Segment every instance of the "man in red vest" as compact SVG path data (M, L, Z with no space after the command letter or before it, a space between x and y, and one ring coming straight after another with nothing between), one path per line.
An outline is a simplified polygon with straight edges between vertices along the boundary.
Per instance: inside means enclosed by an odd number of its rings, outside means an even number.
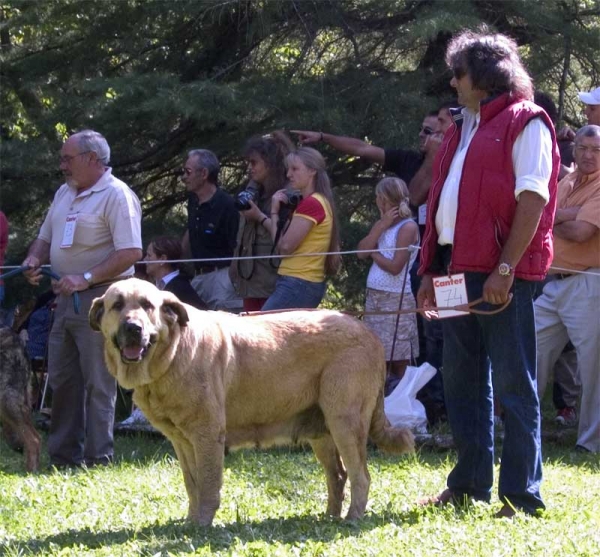
M552 226L556 204L556 188L559 158L553 125L546 113L533 102L533 84L519 57L515 41L501 34L465 31L451 39L445 59L453 74L451 85L457 89L459 103L466 108L454 112L454 125L446 134L435 160L419 273L423 276L417 300L421 307L435 306L434 276L464 275L468 301L484 298L478 309L493 310L508 302L507 308L493 315L468 314L444 319L444 385L448 417L459 458L447 481L447 490L422 502L431 504L462 503L471 500L490 501L494 466L493 403L494 394L505 410L505 430L498 489L503 506L496 516L513 517L517 509L533 515L545 507L539 490L542 479L539 402L536 390L536 359L535 326L532 297L533 282L544 279L552 259Z

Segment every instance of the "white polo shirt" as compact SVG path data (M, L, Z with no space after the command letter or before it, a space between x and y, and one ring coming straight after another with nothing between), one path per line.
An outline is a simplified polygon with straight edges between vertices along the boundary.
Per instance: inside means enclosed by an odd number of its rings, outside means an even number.
M50 260L53 271L62 276L68 274L82 274L108 258L113 253L118 250L134 248L142 249L141 228L141 205L135 193L123 182L112 175L112 168L107 168L101 178L90 188L78 194L77 190L64 183L58 190L39 232L38 238L50 244ZM67 216L76 217L75 231L70 246L63 246ZM122 273L122 277L134 275L133 266Z

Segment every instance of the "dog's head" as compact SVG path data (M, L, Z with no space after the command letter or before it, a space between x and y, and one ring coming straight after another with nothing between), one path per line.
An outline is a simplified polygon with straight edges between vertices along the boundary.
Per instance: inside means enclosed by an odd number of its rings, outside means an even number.
M89 322L93 330L100 331L104 335L108 369L123 386L130 388L148 383L153 379L152 374L161 372L156 362L149 366L157 350L161 351L161 360L170 363L169 355L179 335L180 328L186 326L189 319L186 307L171 293L159 290L149 282L136 279L129 279L113 283L103 296L94 300L89 313Z

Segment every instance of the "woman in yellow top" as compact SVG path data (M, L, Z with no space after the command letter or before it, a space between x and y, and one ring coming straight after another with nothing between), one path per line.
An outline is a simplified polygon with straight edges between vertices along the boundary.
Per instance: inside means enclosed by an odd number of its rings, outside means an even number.
M301 308L314 308L318 306L326 291L326 276L333 275L338 271L341 261L340 256L326 253L339 251L339 241L337 221L332 191L324 160L321 154L313 148L302 147L286 156L287 176L291 187L302 195L302 199L295 210L291 219L284 227L276 244L276 251L284 256L278 270L279 275L275 290L264 305L263 310ZM265 215L254 205L249 213L264 227L268 230L275 242L281 206L288 202L288 193L284 190L280 190L272 196L270 216Z

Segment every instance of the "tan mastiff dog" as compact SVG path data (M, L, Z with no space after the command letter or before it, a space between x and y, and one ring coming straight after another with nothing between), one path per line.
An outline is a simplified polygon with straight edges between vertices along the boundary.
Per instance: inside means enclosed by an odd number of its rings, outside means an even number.
M247 446L260 447L276 443L308 442L325 470L328 488L328 514L341 515L344 487L348 476L351 486L351 502L346 519L357 519L363 516L367 503L370 480L366 462L368 435L384 450L399 453L413 450L414 440L409 430L391 428L382 410L385 372L384 351L378 339L357 319L332 311L295 311L256 316L238 316L222 312L201 311L180 302L175 296L141 280L129 279L112 284L103 297L94 300L89 317L91 326L105 336L105 359L109 370L123 387L134 389L133 399L154 426L172 442L181 466L189 499L189 518L202 525L210 525L220 502L225 447Z

